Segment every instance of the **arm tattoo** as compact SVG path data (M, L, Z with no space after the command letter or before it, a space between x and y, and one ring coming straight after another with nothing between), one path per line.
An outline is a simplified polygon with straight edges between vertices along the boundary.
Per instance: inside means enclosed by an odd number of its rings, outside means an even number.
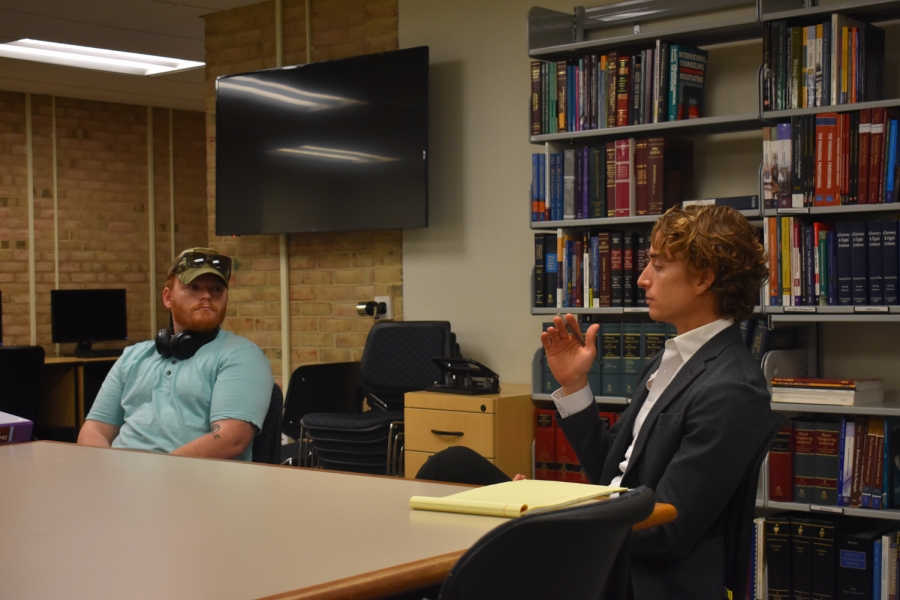
M214 423L216 424L213 424L211 430L207 435L211 435L216 439L220 439L220 435L218 433L219 429L220 431L220 426L218 423Z

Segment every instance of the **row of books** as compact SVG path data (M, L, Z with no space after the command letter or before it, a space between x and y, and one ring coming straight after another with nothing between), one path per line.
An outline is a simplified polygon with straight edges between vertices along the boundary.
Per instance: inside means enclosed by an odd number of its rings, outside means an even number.
M568 61L547 62L535 61L531 63L531 133L535 135L571 132L690 119L704 116L704 89L708 52L696 48L656 40L654 47L632 55L615 51L605 55L591 54Z
M772 402L777 403L792 403L843 406L861 406L881 403L884 399L884 384L882 379L854 380L842 380L811 378L777 378L772 378Z
M896 598L898 582L897 545L900 538L897 525L867 518L850 518L831 515L811 515L807 513L786 512L754 520L754 537L751 549L753 576L749 578L746 597L758 600L787 600L800 598L878 600Z
M636 233L617 231L584 231L577 235L567 234L561 228L556 234L540 233L535 235L534 307L589 308L646 306L645 291L637 286L637 280L649 261L649 232Z
M573 448L556 422L555 415L555 409L535 409L534 444L535 479L563 481L578 483L590 483L583 471ZM600 416L609 430L621 414L601 411Z
M804 224L800 217L767 217L763 223L769 257L768 304L772 306L845 306L858 305L879 306L900 304L900 257L897 243L898 221L863 221Z
M896 461L900 460L900 418L860 415L846 415L835 421L798 418L784 425L777 435L769 453L769 500L855 508L885 509L900 506L900 468Z
M828 21L819 24L791 27L784 20L768 22L764 24L764 44L763 101L765 110L782 110L845 104L882 99L885 46L885 33L881 28L834 13Z
M667 138L629 138L607 143L603 146L568 149L558 153L532 155L532 221L538 221L657 215L693 196L693 141Z
M665 341L676 336L677 332L673 324L654 323L601 323L597 341L597 351L602 367L595 362L588 375L588 382L594 394L600 396L631 397L637 389L640 374L647 362L653 359L664 347ZM740 322L745 343L758 361L770 350L796 348L799 343L799 336L796 329L786 328L775 330L770 329L766 320ZM546 357L542 357L541 364L542 371L541 386L542 393L551 394L560 387L549 368ZM581 323L582 335L586 332L591 323ZM554 324L548 322L543 324L543 331Z
M897 133L900 110L893 108L877 108L843 113L828 113L792 117L791 122L763 129L764 178L764 203L766 208L789 208L888 203L896 202L900 155L897 151Z

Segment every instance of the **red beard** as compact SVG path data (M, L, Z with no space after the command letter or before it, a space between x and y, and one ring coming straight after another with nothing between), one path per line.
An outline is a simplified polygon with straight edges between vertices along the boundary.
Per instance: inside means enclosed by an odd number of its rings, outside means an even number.
M225 317L224 312L220 315L215 306L210 304L202 303L189 307L177 304L173 299L171 311L172 311L173 320L187 330L202 333L209 332L220 326ZM207 307L211 310L197 310L202 307Z

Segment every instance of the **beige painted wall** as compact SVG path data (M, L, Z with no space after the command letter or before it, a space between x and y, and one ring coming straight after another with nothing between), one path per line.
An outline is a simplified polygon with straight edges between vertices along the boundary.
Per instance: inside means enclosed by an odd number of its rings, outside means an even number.
M529 289L533 237L529 227L530 154L542 148L528 143L529 60L527 54L526 17L535 0L459 0L447 3L430 0L399 0L399 39L401 48L426 45L431 47L430 224L428 229L403 231L405 319L449 319L466 356L480 361L499 373L503 382L529 383L531 358L539 343L540 327L546 317L530 316ZM900 389L900 369L892 368L900 343L900 324L874 325L833 324L823 326L825 373L831 376L885 377L889 389ZM696 137L696 196L709 197L757 193L757 171L761 158L761 132ZM761 60L760 42L752 41L711 48L707 102L712 114L754 112L757 95L756 72ZM573 0L550 0L540 3L541 7L571 12ZM896 78L889 77L887 91L896 96ZM888 72L897 73L897 64L889 59ZM894 27L887 37L900 40Z

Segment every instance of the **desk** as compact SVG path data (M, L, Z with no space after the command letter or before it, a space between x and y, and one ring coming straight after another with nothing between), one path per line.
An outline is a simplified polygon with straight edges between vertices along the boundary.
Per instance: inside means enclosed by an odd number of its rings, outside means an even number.
M444 495L459 491L459 486L401 479L93 448L49 442L0 446L0 468L7 491L0 495L0 511L6 543L0 545L0 578L3 596L22 600L56 598L203 599L253 599L278 594L281 599L372 598L439 583L462 553L485 533L506 520L498 518L409 510L408 501L411 495Z
M117 357L92 358L62 357L47 356L45 359L40 406L34 427L41 428L74 428L76 438L86 415L102 383Z

